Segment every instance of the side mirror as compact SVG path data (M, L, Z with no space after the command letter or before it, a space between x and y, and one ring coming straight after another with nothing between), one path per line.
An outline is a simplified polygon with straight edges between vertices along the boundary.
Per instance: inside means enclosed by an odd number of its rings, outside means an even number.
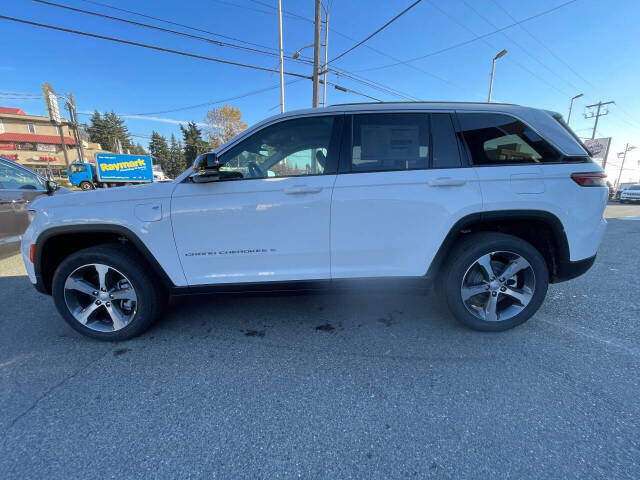
M48 194L51 194L60 188L60 185L56 182L51 180L47 180L45 184L46 188Z
M199 156L194 163L194 171L191 176L192 181L195 183L205 183L214 182L219 180L219 161L217 155L214 153L207 153Z

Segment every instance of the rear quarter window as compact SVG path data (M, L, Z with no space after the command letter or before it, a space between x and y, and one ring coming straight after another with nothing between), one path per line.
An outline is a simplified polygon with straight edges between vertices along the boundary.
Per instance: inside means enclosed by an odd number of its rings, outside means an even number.
M458 113L461 140L467 145L474 165L528 164L555 163L561 161L562 157L551 145L531 128L519 120L511 116L503 114L481 113Z

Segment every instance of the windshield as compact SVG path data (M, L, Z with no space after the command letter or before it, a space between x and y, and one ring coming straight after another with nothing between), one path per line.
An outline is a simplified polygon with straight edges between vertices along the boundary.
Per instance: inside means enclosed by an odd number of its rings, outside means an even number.
M640 185L633 185L629 187L628 190L640 190Z
M86 166L83 164L72 164L70 167L71 173L73 174L86 171Z

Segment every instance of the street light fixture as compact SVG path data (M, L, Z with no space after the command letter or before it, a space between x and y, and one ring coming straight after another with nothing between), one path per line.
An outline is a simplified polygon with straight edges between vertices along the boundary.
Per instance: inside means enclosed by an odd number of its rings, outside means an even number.
M582 97L585 94L581 93L571 98L569 111L568 114L567 121L567 125L569 125L571 116L572 108L573 103L575 99Z
M503 56L507 54L507 51L508 50L504 49L500 52L493 58L492 63L492 67L491 71L490 82L488 98L488 102L491 102L492 93L494 76L495 68L496 61Z
M292 56L293 59L297 59L300 57L301 53L302 50L313 47L314 45L315 44L311 44L302 47L295 52Z

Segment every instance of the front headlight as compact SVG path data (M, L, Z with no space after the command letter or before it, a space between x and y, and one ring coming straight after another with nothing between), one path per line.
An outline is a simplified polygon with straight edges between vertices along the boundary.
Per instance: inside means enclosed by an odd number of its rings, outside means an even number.
M27 213L29 223L31 223L33 220L36 214L36 210L28 210Z

